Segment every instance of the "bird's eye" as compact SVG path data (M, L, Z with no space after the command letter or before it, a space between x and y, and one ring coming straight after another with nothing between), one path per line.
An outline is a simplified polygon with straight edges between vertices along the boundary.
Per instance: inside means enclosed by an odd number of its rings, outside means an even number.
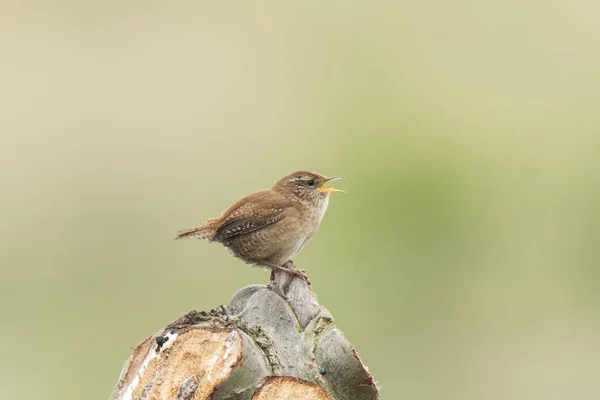
M313 187L315 185L315 181L311 179L312 180L309 180L306 182L308 186Z

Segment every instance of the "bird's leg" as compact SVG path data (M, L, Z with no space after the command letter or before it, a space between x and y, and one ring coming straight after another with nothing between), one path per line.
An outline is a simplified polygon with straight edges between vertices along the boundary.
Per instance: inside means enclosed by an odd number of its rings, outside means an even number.
M287 262L283 264L283 267L290 269L293 269L297 271L301 274L306 276L306 279L308 279L308 277L306 273L306 270L302 269L297 269L293 260L288 260ZM307 283L310 285L310 282L309 279Z
M276 264L269 265L269 267L282 271L290 275L299 277L305 281L308 285L311 285L311 282L308 277L305 270L300 270L295 268L294 263L290 260L289 260L282 266L274 265ZM288 266L289 264L289 267L285 267Z
M277 264L263 263L264 266L271 268L271 283L267 286L286 300L288 299L286 294L293 279L297 276L304 280L310 286L310 281L305 272L293 268L293 263L287 261L283 266L275 265ZM289 264L290 268L286 268Z
M290 271L293 275L301 277L308 285L311 285L311 282L305 270L301 269L296 269L294 262L292 260L288 260L287 262L283 264L284 269L286 267L288 274Z

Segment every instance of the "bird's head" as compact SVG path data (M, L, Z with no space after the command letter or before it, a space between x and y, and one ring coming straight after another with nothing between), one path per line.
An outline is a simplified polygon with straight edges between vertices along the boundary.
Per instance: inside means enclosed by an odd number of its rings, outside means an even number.
M299 200L318 204L327 198L330 193L337 192L345 192L342 190L323 186L330 181L343 178L342 176L333 176L327 177L314 172L301 170L292 173L282 178L274 184L273 189L283 194L296 196Z

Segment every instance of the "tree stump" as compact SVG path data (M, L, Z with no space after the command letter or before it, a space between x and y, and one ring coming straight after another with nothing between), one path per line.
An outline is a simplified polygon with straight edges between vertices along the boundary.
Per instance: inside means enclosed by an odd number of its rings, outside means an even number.
M247 286L237 291L228 306L221 306L208 312L191 311L137 345L123 368L119 381L110 398L114 400L170 399L255 400L310 399L335 400L370 400L379 398L378 389L372 377L351 345L336 327L330 312L318 304L316 297L307 284L298 278L285 282L289 275L279 272L274 279L287 284L285 290L274 290L264 285Z

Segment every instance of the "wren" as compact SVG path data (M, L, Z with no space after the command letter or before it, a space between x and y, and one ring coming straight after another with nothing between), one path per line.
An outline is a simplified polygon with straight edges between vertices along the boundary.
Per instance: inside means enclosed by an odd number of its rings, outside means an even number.
M292 258L302 250L317 231L328 205L330 192L344 192L338 189L323 187L327 182L342 178L341 176L326 177L317 173L303 170L292 173L280 179L270 188L253 193L239 200L226 210L217 218L207 219L202 227L184 230L177 233L176 239L181 239L195 237L221 243L228 249L231 254L248 264L272 269L271 283L274 283L275 270L285 271L290 277L297 276L310 283L305 271L294 268Z

